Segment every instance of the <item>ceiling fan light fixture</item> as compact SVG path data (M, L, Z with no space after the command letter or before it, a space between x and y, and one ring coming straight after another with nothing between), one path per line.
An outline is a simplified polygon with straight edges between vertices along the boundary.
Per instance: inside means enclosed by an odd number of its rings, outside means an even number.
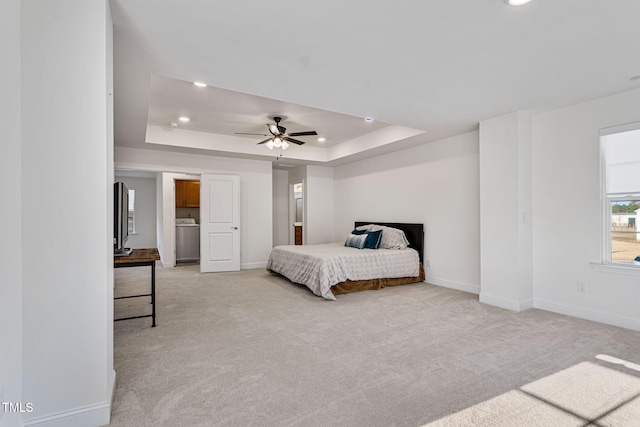
M284 151L292 145L290 144L304 145L305 141L296 139L293 137L306 136L317 136L318 134L315 130L311 131L304 131L288 133L286 128L284 126L280 126L280 122L282 121L282 117L276 116L272 118L276 124L271 124L267 123L266 125L271 135L266 134L246 133L238 133L236 134L269 136L267 138L257 143L257 145L261 145L265 144L271 151L274 148L280 148Z

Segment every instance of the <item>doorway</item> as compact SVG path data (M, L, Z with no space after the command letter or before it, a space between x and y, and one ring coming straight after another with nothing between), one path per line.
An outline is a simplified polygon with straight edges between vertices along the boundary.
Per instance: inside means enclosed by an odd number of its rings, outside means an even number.
M200 259L200 182L199 178L175 178L174 183L175 205L175 265L179 266L199 264Z
M304 204L304 181L292 183L290 185L290 212L289 217L290 229L290 244L295 245L302 245L304 242L304 211L305 213Z

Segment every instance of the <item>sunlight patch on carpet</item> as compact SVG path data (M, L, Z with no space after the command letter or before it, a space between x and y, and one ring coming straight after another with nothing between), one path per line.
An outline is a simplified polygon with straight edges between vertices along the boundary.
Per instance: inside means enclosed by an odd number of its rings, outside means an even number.
M632 375L590 362L582 362L571 367L525 385L516 390L511 391L425 425L429 427L450 426L582 426L588 423L595 426L609 426L634 425L640 418L640 378ZM598 359L626 366L618 358L604 358L599 355Z

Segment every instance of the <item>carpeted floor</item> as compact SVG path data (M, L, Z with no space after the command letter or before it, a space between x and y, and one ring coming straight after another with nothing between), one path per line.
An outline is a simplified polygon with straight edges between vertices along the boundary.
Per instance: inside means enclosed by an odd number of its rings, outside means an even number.
M200 274L197 265L168 269L157 268L158 326L152 329L150 318L116 322L114 347L117 382L111 426L419 426L481 425L640 426L640 345L640 333L534 309L519 314L479 303L475 295L421 283L339 296L336 302L322 300L305 289L262 269L228 273ZM116 269L116 295L133 294L149 287L149 268ZM142 299L116 300L115 318L150 312L150 305Z

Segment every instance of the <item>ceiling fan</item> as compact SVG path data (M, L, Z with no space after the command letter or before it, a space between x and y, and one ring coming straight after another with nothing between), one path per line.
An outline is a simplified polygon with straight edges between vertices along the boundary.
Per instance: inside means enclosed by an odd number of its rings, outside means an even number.
M271 136L267 134L245 133L235 133L237 134L270 136L256 145L265 144L270 149L281 147L284 150L289 147L289 142L299 145L305 144L305 142L291 137L297 136L306 136L317 135L317 131L308 131L287 133L286 128L280 125L282 118L277 116L272 118L276 124L266 124Z

